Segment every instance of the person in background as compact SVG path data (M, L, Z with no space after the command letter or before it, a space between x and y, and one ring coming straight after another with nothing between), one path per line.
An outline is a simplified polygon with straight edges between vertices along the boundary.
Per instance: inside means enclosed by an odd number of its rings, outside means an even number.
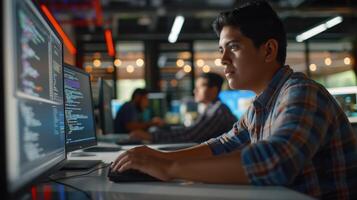
M284 186L320 199L357 199L357 137L346 115L336 101L323 86L312 80L303 73L295 72L285 64L287 40L283 24L275 12L266 1L250 1L236 9L221 13L214 22L214 28L219 38L219 50L221 54L222 63L225 67L225 74L230 87L234 89L245 89L254 91L257 95L250 107L239 122L235 123L232 130L216 138L211 139L194 147L178 151L166 152L159 151L143 146L131 149L119 155L112 165L112 170L121 172L130 169L136 169L165 181L176 179L183 179L200 182L228 184L249 184L261 186Z
M117 113L114 122L114 129L115 133L128 133L135 130L145 130L152 126L160 126L164 124L163 120L159 118L155 117L151 121L145 122L143 118L143 113L145 109L149 106L148 93L147 89L136 88L133 93L130 101L124 103Z
M135 139L150 141L154 143L195 142L202 142L213 137L216 137L229 130L232 128L232 124L237 121L236 117L232 113L226 105L221 102L218 98L223 82L223 78L219 75L215 73L202 73L198 78L195 83L194 95L195 101L204 105L204 111L194 122L191 126L172 129L171 130L163 129L159 129L152 132L148 132L141 130L137 130L130 133L130 136Z

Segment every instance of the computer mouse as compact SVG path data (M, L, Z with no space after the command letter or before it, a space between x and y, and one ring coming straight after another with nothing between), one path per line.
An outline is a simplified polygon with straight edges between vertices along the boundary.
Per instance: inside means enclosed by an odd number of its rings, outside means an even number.
M126 170L122 172L114 171L110 168L109 168L108 172L108 176L109 180L117 183L118 182L154 182L161 181L161 180L149 175L144 173L137 170L131 169Z

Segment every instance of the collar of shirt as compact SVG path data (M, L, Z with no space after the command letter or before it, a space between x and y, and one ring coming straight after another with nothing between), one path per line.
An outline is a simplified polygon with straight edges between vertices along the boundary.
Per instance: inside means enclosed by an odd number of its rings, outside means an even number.
M293 71L289 66L286 66L282 67L277 71L268 85L268 87L258 96L257 96L253 102L254 107L257 109L261 109L268 108L271 106L273 98L278 92L285 82L290 76L293 72Z

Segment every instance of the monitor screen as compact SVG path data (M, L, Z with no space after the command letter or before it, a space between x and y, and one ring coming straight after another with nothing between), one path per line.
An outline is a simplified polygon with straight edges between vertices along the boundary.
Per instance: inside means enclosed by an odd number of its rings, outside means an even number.
M63 47L61 39L33 3L29 0L5 0L0 3L4 3L5 23L3 43L4 55L3 75L4 87L2 93L4 112L4 133L3 137L5 142L4 154L7 172L3 173L6 177L6 193L14 193L28 185L33 183L36 178L51 171L65 160L65 136L63 90Z
M250 105L252 101L255 96L255 93L251 91L243 90L228 90L224 91L221 91L219 95L220 100L229 107L232 113L239 119L241 118L241 117L246 111Z
M348 87L330 88L327 88L331 95L335 98L337 102L345 113L351 123L357 123L357 86L352 86Z
M65 98L65 111L66 121L65 125L66 129L66 139L67 151L71 151L84 148L85 147L96 145L96 130L93 111L92 98L90 79L89 74L77 68L66 65L64 67L64 76Z

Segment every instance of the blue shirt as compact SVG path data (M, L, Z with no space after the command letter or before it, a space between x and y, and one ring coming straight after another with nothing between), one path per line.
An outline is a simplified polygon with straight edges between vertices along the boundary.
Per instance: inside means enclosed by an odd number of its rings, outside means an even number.
M140 118L141 113L137 108L134 103L130 102L127 102L123 104L117 113L116 117L114 121L114 127L115 133L128 133L131 131L127 130L126 125L131 122L136 122L141 121L141 116Z
M279 69L264 92L257 96L243 117L234 126L229 132L207 142L214 154L218 155L237 150L241 150L241 163L252 185L282 185L318 198L327 199L356 199L357 181L357 135L353 130L345 114L336 101L325 88L308 78L303 73L295 73L286 65Z

